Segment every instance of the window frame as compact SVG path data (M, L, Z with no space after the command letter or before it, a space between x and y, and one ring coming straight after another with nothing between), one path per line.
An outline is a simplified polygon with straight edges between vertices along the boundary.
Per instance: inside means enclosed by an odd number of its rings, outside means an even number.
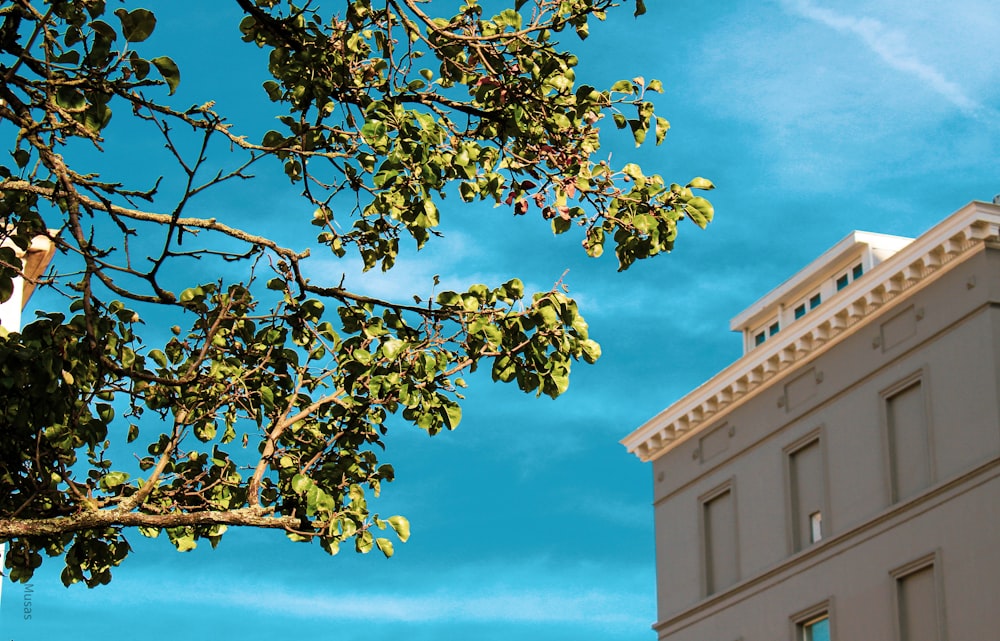
M902 612L900 607L902 594L901 583L909 576L928 568L932 568L932 581L934 589L934 606L936 611L937 633L937 638L942 641L947 639L946 611L945 606L941 548L936 548L931 552L889 571L889 575L892 579L892 606L894 637L895 641L904 641L903 632Z
M832 596L825 600L795 613L789 617L790 627L790 638L794 641L805 641L806 626L819 621L825 618L829 623L830 640L833 641L837 638L834 611L834 600Z
M889 506L912 499L926 492L936 484L938 476L935 461L934 432L929 368L926 364L879 391L879 409L882 437L884 480ZM900 498L899 493L892 428L889 415L889 402L893 397L916 385L921 385L926 437L926 449L928 460L929 479L926 486L911 496Z
M731 477L715 487L697 497L698 511L698 529L700 553L701 596L705 598L717 595L738 584L742 579L740 568L739 521L735 477ZM732 583L721 587L712 585L711 568L709 557L710 553L708 524L706 517L708 504L728 492L732 503L733 519L733 555L735 566L735 578Z
M822 542L831 537L831 526L829 478L828 462L826 452L826 428L822 423L785 446L782 450L783 457L787 547L789 555L794 555ZM792 464L793 456L813 444L817 444L820 461L822 484L820 512L821 516L821 538L810 542L799 541L799 526L798 519L802 517L809 518L812 513L799 515L797 512L796 493L793 485L796 480Z

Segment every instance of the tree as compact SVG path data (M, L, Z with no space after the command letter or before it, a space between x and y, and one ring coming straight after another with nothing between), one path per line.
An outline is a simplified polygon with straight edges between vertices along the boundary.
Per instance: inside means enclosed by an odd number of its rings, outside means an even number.
M261 134L229 121L210 102L186 108L173 103L182 72L165 52L148 50L157 19L151 11L102 0L16 0L0 8L0 120L11 137L10 160L0 168L0 300L8 299L22 267L15 250L46 234L60 249L53 269L35 284L63 294L68 305L0 338L0 540L10 543L6 564L12 579L27 581L46 555L64 557L63 583L103 584L128 554L127 528L154 537L162 531L181 552L205 538L214 546L229 526L274 527L296 541L317 541L331 555L344 543L392 555L388 530L405 542L410 529L404 517L381 518L367 502L394 473L377 455L390 423L410 423L432 434L459 424L462 375L486 365L495 381L515 382L521 390L555 397L566 390L572 360L595 361L600 352L574 302L561 287L527 296L519 279L401 301L376 299L340 283L308 279L309 247L290 248L203 209L201 195L232 181L252 190L252 175L281 168L309 206L317 247L338 257L357 251L366 268L389 272L406 237L420 249L438 237L444 197L495 203L548 220L554 233L579 232L585 252L596 258L610 242L622 271L639 259L670 251L683 218L705 227L713 207L691 190L712 188L705 178L672 185L630 163L618 168L599 158L599 125L606 114L639 145L651 129L658 145L669 126L646 97L662 85L635 77L603 90L575 82L576 58L554 40L568 29L585 39L591 21L603 19L613 0L522 0L492 16L472 0L447 17L429 16L420 0L349 0L325 11L312 1L238 0L241 40L268 53L266 91L282 128ZM174 159L173 175L106 176L94 170L113 116L158 137ZM195 260L198 274L240 272L240 277L188 282ZM153 317L175 323L170 330L143 322ZM225 164L209 163L210 152L225 153ZM172 198L164 182L180 186Z

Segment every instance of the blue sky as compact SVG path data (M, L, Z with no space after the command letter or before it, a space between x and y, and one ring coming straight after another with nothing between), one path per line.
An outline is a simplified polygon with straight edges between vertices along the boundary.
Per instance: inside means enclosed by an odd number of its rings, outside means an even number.
M1000 191L1000 10L993 0L942 3L920 0L725 2L649 1L647 15L636 21L627 6L596 26L580 50L579 81L600 86L634 75L662 79L666 91L656 105L673 126L664 145L636 150L627 139L609 135L606 147L620 164L632 159L678 183L699 175L715 181L716 220L705 232L686 226L673 253L616 274L615 258L587 259L576 238L551 236L544 221L452 202L442 210L445 239L428 252L406 257L390 277L357 275L357 265L317 260L315 275L348 273L351 282L391 297L426 292L435 273L449 289L519 276L533 289L548 289L563 273L605 354L597 365L575 367L569 392L557 400L537 399L473 376L460 429L431 439L414 429L393 432L386 453L398 473L375 507L383 514L408 515L414 535L390 560L346 552L330 558L316 546L293 544L274 532L231 531L214 552L206 544L191 553L177 554L166 541L130 537L136 551L105 588L62 588L58 562L46 562L33 583L34 618L21 620L22 585L5 584L0 629L10 639L174 639L319 637L340 640L438 639L622 641L656 638L648 627L656 618L650 468L625 452L617 440L740 356L740 337L727 331L729 319L853 229L915 236L972 199L989 200ZM268 121L246 106L262 98L256 69L236 65L235 21L220 2L150 2L160 18L156 46L170 47L184 74L178 105L216 99L238 119L266 128ZM309 242L284 220L293 191L276 182L273 191L232 193L209 204L296 247ZM125 152L141 149L142 141L128 140ZM199 13L193 21L178 10L181 6ZM57 303L40 294L32 304Z

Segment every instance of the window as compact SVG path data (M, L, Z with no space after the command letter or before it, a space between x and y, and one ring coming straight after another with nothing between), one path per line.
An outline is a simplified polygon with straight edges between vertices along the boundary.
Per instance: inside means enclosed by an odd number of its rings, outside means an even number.
M892 500L899 501L914 495L930 485L933 477L932 473L926 403L920 377L912 377L884 394L885 418L889 458L889 466Z
M756 328L750 335L753 336L753 347L758 347L764 343L768 338L778 333L780 329L779 321L773 318L769 321L764 323Z
M938 559L936 552L890 573L895 580L895 593L898 641L940 641L944 638L943 621L943 607L936 568Z
M823 539L823 514L825 506L825 477L821 445L818 433L814 433L786 448L788 473L792 551L797 552Z
M810 542L812 543L819 542L822 538L822 512L818 511L809 514Z
M721 488L716 490L701 499L703 532L705 591L706 597L738 582L737 540L735 507L732 486L728 483Z
M793 313L796 320L804 316L807 312L812 310L819 306L821 302L821 293L815 293L804 300L798 305L794 309Z
M833 600L832 598L796 613L789 618L792 628L792 638L796 641L831 641L833 637Z
M856 280L862 276L864 272L863 265L860 263L851 268L848 272L841 275L836 279L836 288L838 291L846 287L852 280Z
M801 624L800 628L801 632L800 637L800 641L831 641L830 628L828 614L824 614L816 618Z

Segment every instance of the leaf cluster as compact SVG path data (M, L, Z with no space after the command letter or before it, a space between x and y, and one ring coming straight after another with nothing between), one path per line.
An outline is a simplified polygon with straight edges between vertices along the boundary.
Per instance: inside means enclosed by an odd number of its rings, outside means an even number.
M31 283L66 297L66 313L49 313L0 339L0 537L11 544L6 564L13 579L27 581L46 555L62 557L64 583L105 584L130 550L125 534L130 527L151 538L163 532L178 551L188 551L204 538L214 547L233 525L278 529L294 541L316 541L332 555L348 542L359 552L393 553L392 538L407 540L410 526L402 516L380 517L370 503L395 474L382 455L389 426L408 423L432 435L459 426L464 376L486 365L494 379L552 399L566 391L573 361L595 362L601 350L561 281L548 291L528 294L518 278L415 298L414 303L379 299L336 282L316 282L304 276L312 248L289 248L204 210L199 195L229 182L251 182L251 171L280 173L300 190L318 246L334 257L359 256L365 269L392 270L404 239L421 249L440 235L449 196L463 203L486 201L517 215L535 214L556 233L579 232L584 251L597 258L610 242L620 269L671 249L683 218L703 227L713 218L712 205L693 191L713 188L705 178L673 184L630 163L617 168L600 155L603 120L629 132L637 146L652 132L660 145L669 127L651 102L663 84L638 77L601 89L576 82L577 58L556 40L568 30L580 38L615 5L611 0L522 0L492 16L471 0L449 15L431 17L417 0L347 0L335 12L279 0L231 0L240 17L235 36L267 54L265 93L278 123L267 133L245 131L215 111L214 102L180 108L181 70L171 57L153 49L158 20L151 10L98 0L22 0L0 7L0 121L16 133L0 171L0 303L26 278L23 259L33 240L43 236L59 248L55 269ZM82 159L103 150L113 116L162 141L175 171L169 176L104 176ZM143 319L175 319L170 332ZM181 187L161 194L161 180Z

